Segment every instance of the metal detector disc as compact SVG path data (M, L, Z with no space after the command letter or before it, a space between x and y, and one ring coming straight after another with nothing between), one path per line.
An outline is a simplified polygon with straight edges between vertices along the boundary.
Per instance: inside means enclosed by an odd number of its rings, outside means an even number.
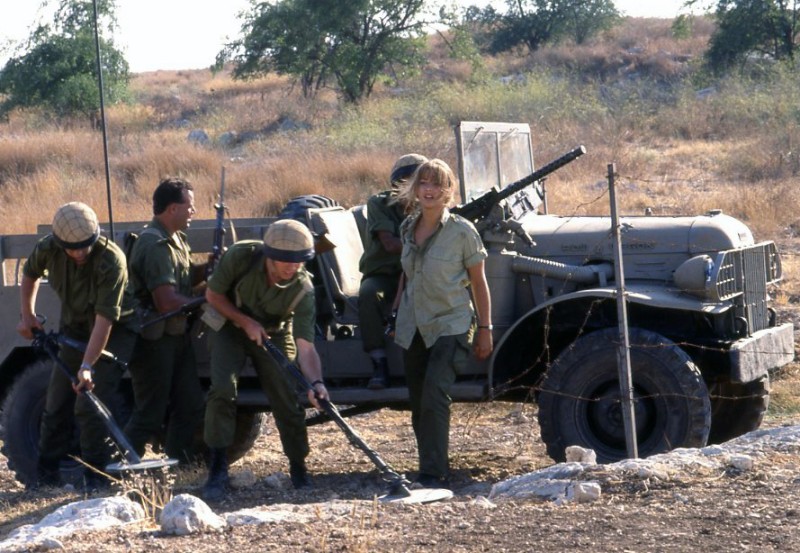
M378 497L379 501L383 502L387 502L411 504L417 504L430 503L452 498L454 493L449 489L428 488L423 488L419 489L413 489L409 490L409 495L396 494L392 495L388 494Z
M119 462L110 464L106 466L106 471L111 472L141 471L154 470L177 465L179 461L176 459L167 458L169 459L155 459L143 460L138 463Z

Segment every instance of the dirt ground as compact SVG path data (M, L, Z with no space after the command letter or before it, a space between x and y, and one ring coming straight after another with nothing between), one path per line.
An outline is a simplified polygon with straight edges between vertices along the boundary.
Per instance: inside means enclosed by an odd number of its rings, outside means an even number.
M140 552L161 550L175 552L254 552L258 551L325 552L488 551L497 552L586 550L591 551L800 551L800 509L795 501L800 491L800 451L764 451L752 471L692 472L665 483L635 477L602 481L602 496L593 503L559 505L542 499L496 501L493 509L473 500L488 495L491 485L509 476L526 473L552 464L539 440L534 406L507 403L454 405L451 451L454 499L425 505L384 504L372 500L384 490L367 456L350 445L341 431L331 423L310 428L312 451L309 463L315 485L311 491L280 490L267 486L265 476L286 470L271 417L265 421L264 434L255 448L231 469L234 475L255 476L255 483L234 491L225 501L209 505L218 513L265 505L322 503L337 499L353 503L350 513L334 520L322 517L307 523L277 523L232 527L222 533L177 537L160 535L156 524L148 523L105 532L77 534L62 542L68 552ZM407 412L385 410L348 419L365 441L392 467L413 477L416 453ZM36 522L56 507L81 498L77 493L49 489L35 494L23 490L5 469L0 471L0 540L21 524ZM200 470L178 472L174 493L198 493L205 474ZM765 425L800 424L800 419L771 417Z

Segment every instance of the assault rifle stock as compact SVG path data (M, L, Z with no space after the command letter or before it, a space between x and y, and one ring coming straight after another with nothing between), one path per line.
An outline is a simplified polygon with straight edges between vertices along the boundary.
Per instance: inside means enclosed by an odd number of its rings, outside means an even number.
M527 176L499 190L495 187L479 197L465 204L449 210L475 223L487 217L495 205L533 183L543 178L586 153L586 148L582 144Z

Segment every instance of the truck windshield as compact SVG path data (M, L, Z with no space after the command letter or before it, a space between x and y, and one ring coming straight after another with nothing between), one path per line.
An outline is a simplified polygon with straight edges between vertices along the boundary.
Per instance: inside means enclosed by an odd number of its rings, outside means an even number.
M500 189L532 173L534 168L529 124L516 123L461 122L456 128L456 136L458 151L461 198L464 203L481 196L493 187ZM532 186L516 194L508 203L513 211L514 206L523 205L534 210L542 201Z

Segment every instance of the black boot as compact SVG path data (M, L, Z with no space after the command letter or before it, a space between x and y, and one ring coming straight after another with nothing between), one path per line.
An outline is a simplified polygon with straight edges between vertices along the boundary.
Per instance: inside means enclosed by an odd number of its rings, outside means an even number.
M208 478L203 488L202 493L203 499L210 501L218 501L224 498L229 484L228 465L227 454L225 448L210 448L211 455L209 465L209 473Z
M389 373L388 362L386 358L372 359L373 367L373 377L368 381L367 388L371 390L382 390L389 386Z
M304 461L290 461L290 477L294 488L297 489L307 488L312 486L305 463Z
M111 486L111 482L98 468L86 467L84 468L83 489L84 493L89 494L100 494L108 491Z
M30 483L28 489L35 489L41 487L57 487L61 485L60 474L60 459L56 458L42 456L38 458L36 476L35 481Z

